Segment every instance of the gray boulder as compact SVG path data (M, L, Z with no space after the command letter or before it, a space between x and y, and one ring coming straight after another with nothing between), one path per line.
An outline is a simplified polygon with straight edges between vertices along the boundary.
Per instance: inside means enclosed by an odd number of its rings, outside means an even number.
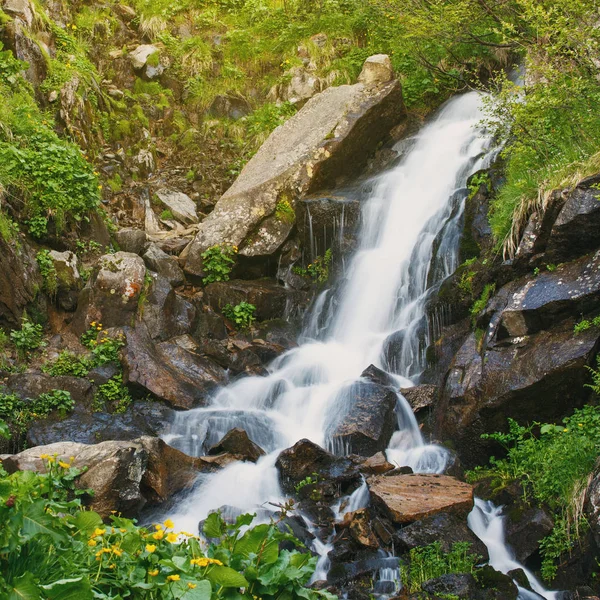
M177 258L169 255L162 250L155 244L150 244L143 256L143 260L149 269L156 272L163 277L174 287L181 286L184 282L184 275L182 270L179 265Z
M236 181L217 203L212 213L202 222L197 236L189 251L185 268L190 274L201 275L201 253L209 247L224 243L239 246L241 256L267 256L279 249L288 236L294 221L288 210L280 210L285 205L294 208L297 199L308 193L332 184L342 177L355 174L366 162L370 154L390 130L405 114L400 85L396 80L384 82L377 86L367 86L361 83L331 88L311 98L297 114L275 130L245 167Z
M172 213L174 218L184 224L191 224L198 223L198 216L196 210L196 206L194 201L184 193L164 188L155 192L155 195L163 206Z
M118 231L115 235L117 243L122 251L140 255L143 251L146 244L146 232L140 229L130 228L125 228Z

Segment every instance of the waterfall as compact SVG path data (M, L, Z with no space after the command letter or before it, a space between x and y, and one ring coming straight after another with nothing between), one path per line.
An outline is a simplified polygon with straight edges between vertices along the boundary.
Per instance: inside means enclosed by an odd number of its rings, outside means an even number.
M504 519L502 515L502 507L497 507L493 503L476 498L474 507L468 518L469 527L486 546L489 554L489 564L497 570L506 574L515 569L523 569L533 592L517 586L519 590L519 600L533 600L541 598L548 600L556 600L559 596L558 592L547 591L533 574L515 559L513 552L505 543L504 526Z
M383 351L386 340L391 333L402 332L404 343L393 370L405 387L415 383L424 367L424 351L427 341L426 302L433 289L457 267L467 176L486 165L485 154L491 139L476 128L481 118L479 93L469 93L449 101L431 122L416 135L401 164L375 180L371 196L363 204L359 248L350 261L338 294L339 305L325 312L328 295L324 293L315 304L315 313L300 338L301 345L282 355L269 366L267 377L245 377L218 391L206 407L178 413L164 439L189 454L201 455L232 427L241 427L268 453L256 463L236 463L215 474L205 476L198 487L178 507L172 518L184 529L194 530L210 510L233 504L240 510L251 511L263 503L282 501L275 465L278 454L304 437L324 447L330 447L328 436L333 421L351 401L346 392L370 363L385 369ZM413 414L405 399L398 394L397 411L398 429L391 442L387 457L400 465L408 465L421 472L441 472L446 464L446 450L424 442ZM312 243L312 220L308 212ZM328 322L320 323L327 314Z

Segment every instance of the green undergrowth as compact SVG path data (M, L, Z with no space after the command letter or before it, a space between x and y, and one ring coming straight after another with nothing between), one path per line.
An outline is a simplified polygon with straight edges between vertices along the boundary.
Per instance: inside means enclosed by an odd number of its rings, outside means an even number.
M555 577L559 559L570 552L587 526L582 507L589 476L593 469L600 450L600 411L597 406L585 406L566 418L561 425L535 423L529 426L522 426L510 418L508 432L489 434L482 437L499 442L507 452L506 457L501 459L491 458L489 466L476 469L467 475L471 482L491 478L492 488L500 489L514 481L518 481L523 485L524 500L538 503L547 506L553 514L555 523L553 531L541 542L542 574L545 580L550 581ZM600 384L600 373L594 370L595 382Z
M0 531L0 595L4 598L28 600L80 600L128 598L135 600L214 600L226 598L310 600L335 600L331 594L305 587L315 569L317 558L302 550L302 544L289 533L281 532L278 521L253 525L255 515L242 515L233 523L226 523L218 513L213 513L204 521L203 532L210 542L206 543L192 533L176 530L170 519L149 528L138 526L135 521L114 514L104 522L98 513L85 509L81 500L90 495L90 491L77 489L76 480L82 471L72 467L75 458L42 455L47 471L44 475L25 470L8 476L0 466L0 518L11 525ZM295 549L279 550L282 541Z

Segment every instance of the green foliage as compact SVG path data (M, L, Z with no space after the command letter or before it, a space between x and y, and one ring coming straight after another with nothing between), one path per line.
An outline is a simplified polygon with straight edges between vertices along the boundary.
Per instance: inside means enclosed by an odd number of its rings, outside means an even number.
M41 250L37 253L36 258L44 284L44 289L49 295L53 296L56 294L58 287L58 281L56 268L48 250Z
M295 212L290 202L286 197L282 197L277 203L276 207L275 216L280 220L286 223L290 224L295 221Z
M254 315L257 307L247 302L243 301L234 306L230 304L225 305L222 310L223 315L228 319L234 322L238 328L243 329L250 328L255 320Z
M203 283L206 284L219 281L228 281L232 269L235 264L235 256L238 250L237 246L217 245L209 248L201 254L203 261L203 272L206 274L203 278Z
M164 220L173 220L174 218L173 214L170 210L166 209L161 212L160 218Z
M299 482L295 485L295 490L298 494L304 487L312 485L318 483L319 479L318 473L314 473L308 476L304 479Z
M107 184L113 193L117 193L121 191L123 186L122 178L118 172L113 177L107 180Z
M93 402L94 410L98 412L108 408L110 412L119 414L124 413L133 401L128 389L123 383L123 379L121 373L110 379L107 383L100 385L94 397Z
M85 377L88 373L91 367L90 361L75 354L67 350L63 350L55 360L46 362L41 368L42 372L54 376L63 376L65 375L79 377Z
M327 281L329 277L329 268L332 261L332 251L331 248L325 251L324 256L318 256L305 268L296 266L292 269L294 273L304 277L309 277L318 283L323 283Z
M508 453L505 459L490 459L490 467L475 470L468 475L471 481L490 476L495 487L501 487L516 479L523 484L525 496L549 506L555 515L555 526L553 531L540 547L543 559L542 572L545 579L551 580L556 572L555 561L562 555L570 551L578 536L580 529L586 525L580 514L581 501L587 485L587 478L592 471L600 448L600 410L594 406L587 406L574 412L572 416L565 418L562 425L536 423L527 427L519 425L516 421L509 419L509 433L488 434L481 437L498 441Z
M475 174L470 178L468 183L469 197L474 196L479 190L481 185L484 185L489 188L491 185L491 181L488 172L480 172Z
M16 241L18 236L19 230L18 224L8 217L5 213L0 210L0 236L4 241L8 243L12 243Z
M473 325L474 325L476 321L479 314L484 310L488 303L490 298L494 293L496 288L495 283L490 284L486 284L480 296L473 304L470 310L471 318Z
M30 352L39 348L45 345L42 338L43 334L43 330L42 325L33 323L24 315L21 322L21 329L11 331L10 338L21 357L25 356Z
M593 369L592 367L587 367L591 374L592 378L592 384L586 384L586 387L589 387L596 394L600 395L600 354L597 358L597 369Z
M582 320L574 326L574 333L577 334L581 333L593 327L600 327L600 315L595 317L591 321L586 319Z
M192 533L174 531L174 524L168 520L149 529L138 527L133 520L112 515L107 526L97 513L83 509L81 502L82 491L76 489L74 482L81 472L71 466L74 459L42 455L47 464L45 475L27 471L17 472L9 476L0 470L0 518L12 526L3 528L0 534L0 596L7 597L59 600L126 597L135 600L214 600L232 597L271 600L283 597L293 600L335 600L331 593L305 588L315 568L317 558L295 550L280 550L280 542L302 546L292 535L280 531L276 522L251 526L255 515L242 515L233 523L226 523L218 513L211 514L204 522L204 533L211 541L205 545Z
M448 553L443 552L439 541L429 545L411 549L409 556L409 564L401 563L401 579L405 588L412 593L421 591L422 584L429 580L443 575L455 573L473 573L477 564L481 559L480 555L470 554L470 542L455 542Z

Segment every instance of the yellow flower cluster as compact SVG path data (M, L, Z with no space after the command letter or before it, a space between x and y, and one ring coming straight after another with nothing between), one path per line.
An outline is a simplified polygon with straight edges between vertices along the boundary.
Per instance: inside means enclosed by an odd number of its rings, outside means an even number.
M200 567L206 567L211 564L222 566L224 564L220 560L204 557L193 559L189 563Z
M91 328L95 328L97 331L101 331L103 327L104 326L100 323L96 323L95 321L91 321L90 325Z

